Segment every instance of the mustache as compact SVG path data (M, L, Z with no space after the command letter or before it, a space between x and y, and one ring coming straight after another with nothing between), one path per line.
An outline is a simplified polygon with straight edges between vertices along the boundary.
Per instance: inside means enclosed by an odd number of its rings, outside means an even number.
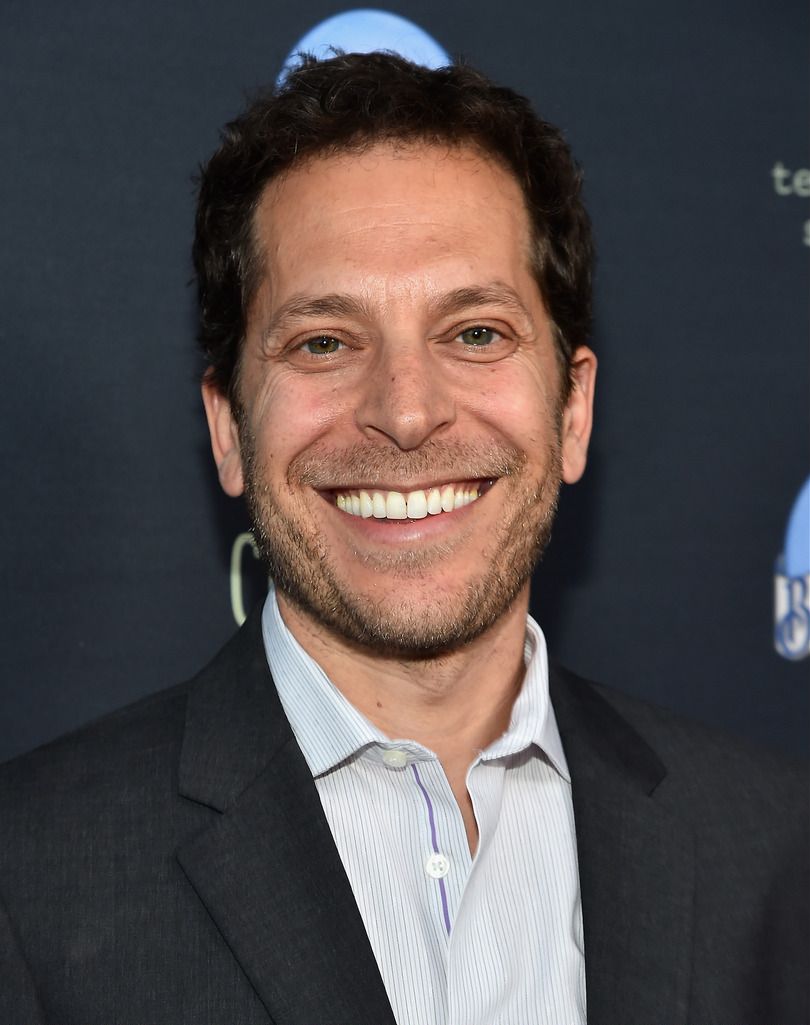
M412 451L403 451L394 447L367 443L358 443L344 448L319 451L308 450L293 459L288 468L287 478L289 483L324 489L347 483L357 483L370 486L414 482L427 479L454 481L498 478L511 475L519 471L526 462L526 456L518 449L503 443L492 442L471 444L430 441Z

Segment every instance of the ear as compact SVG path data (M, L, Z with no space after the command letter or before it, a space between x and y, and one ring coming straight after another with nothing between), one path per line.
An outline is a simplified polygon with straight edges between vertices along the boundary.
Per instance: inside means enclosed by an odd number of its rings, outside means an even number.
M596 355L587 347L581 346L574 351L570 365L572 385L563 413L561 439L563 471L562 476L565 483L572 484L579 480L585 469L587 458L587 451L592 427L594 391L597 363Z
M202 396L208 424L213 454L222 488L230 497L236 497L242 494L244 487L240 444L237 424L229 401L207 372L202 383Z

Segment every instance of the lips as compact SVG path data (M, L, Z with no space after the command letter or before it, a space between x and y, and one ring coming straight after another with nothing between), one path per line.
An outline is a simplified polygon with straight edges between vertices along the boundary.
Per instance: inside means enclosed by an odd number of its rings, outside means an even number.
M426 489L403 491L367 488L347 489L333 489L332 494L337 507L350 515L366 518L397 520L414 520L454 511L479 499L495 482L476 480L443 483Z

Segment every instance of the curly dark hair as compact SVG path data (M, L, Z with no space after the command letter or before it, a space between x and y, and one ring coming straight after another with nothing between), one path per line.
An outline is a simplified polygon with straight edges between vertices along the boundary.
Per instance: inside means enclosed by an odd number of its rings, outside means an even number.
M279 87L259 95L244 113L224 128L219 148L201 169L193 251L200 315L199 341L208 363L208 378L237 405L238 366L248 310L260 281L261 269L254 241L254 214L268 182L298 163L314 156L361 149L382 141L423 142L476 147L513 173L523 192L533 229L533 272L554 326L560 362L567 369L574 348L586 341L591 325L591 283L593 252L589 219L581 199L581 174L560 131L535 115L528 100L463 64L431 71L393 54L379 52L368 54L342 54L323 61L305 56Z

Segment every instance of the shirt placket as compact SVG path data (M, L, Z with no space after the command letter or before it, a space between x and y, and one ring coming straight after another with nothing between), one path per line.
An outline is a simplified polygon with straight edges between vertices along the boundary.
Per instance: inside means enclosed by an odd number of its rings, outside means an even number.
M419 861L433 927L442 940L440 946L446 952L471 866L471 859L461 814L440 762L435 757L411 761L408 767L420 820L419 840L420 848L414 852Z
M492 1006L494 980L473 968L479 959L481 916L487 914L487 901L497 893L503 893L503 881L493 876L490 855L501 814L505 776L503 761L499 759L487 761L478 758L468 772L467 783L478 826L478 846L460 901L447 959L447 1025L482 1025L476 1015L483 1008Z

